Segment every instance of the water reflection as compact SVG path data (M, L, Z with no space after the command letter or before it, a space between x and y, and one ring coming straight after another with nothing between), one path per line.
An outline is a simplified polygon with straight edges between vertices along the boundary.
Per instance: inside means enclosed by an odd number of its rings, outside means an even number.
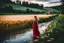
M23 34L17 34L17 35L13 37L8 40L6 40L2 43L28 43L33 40L32 36L33 32L31 30Z
M18 34L13 36L13 37L10 37L9 39L6 40L4 40L4 42L3 43L29 43L30 41L33 41L33 38L32 37L33 37L33 32L31 28L30 30L22 34ZM45 31L46 28L46 25L42 26L42 24L46 24L46 23L42 23L38 25L39 26L39 30L42 35L43 31ZM42 32L42 28L45 27ZM41 26L42 26L42 27Z

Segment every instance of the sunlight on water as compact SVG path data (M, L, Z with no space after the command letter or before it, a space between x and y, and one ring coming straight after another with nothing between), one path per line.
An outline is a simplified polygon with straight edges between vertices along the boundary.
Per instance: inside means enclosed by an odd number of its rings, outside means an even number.
M16 37L15 35L13 39L13 37L8 40L6 40L2 43L30 43L28 42L33 41L33 37L32 39L33 35L33 33L32 28L31 30L25 33L16 35ZM46 24L48 23L42 23L38 25L40 33L41 34L45 33L42 31L45 31L46 27ZM43 24L43 25L42 26L42 24Z

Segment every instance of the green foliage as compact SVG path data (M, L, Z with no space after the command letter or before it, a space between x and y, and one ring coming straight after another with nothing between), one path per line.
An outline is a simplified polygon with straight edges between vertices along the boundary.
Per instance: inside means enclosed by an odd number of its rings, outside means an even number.
M52 43L62 43L60 42L64 43L64 15L60 15L47 27L49 28L45 31L45 35L47 35L48 37L48 39L53 38L54 38L54 42L53 40ZM48 35L48 34L49 34L50 35Z
M31 7L32 8L43 9L43 4L41 4L41 7L39 4L33 3L28 4L28 2L23 1L22 4L22 6Z
M45 10L34 8L27 7L20 5L13 3L3 3L0 8L1 8L0 10L3 10L2 8L5 8L6 5L7 7L12 6L13 7L13 11L11 12L18 12L16 11L20 10L22 14L22 12L25 13L26 13L26 9L28 9L33 12L35 13L38 12L46 12L46 10ZM2 11L0 11L0 12L1 12Z
M39 23L45 22L53 20L56 16L51 16L48 18L41 18L39 19Z

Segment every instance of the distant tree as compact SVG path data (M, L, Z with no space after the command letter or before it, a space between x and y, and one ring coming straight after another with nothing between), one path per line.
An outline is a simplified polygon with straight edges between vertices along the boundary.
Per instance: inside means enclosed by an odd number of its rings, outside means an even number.
M29 6L28 2L25 2L25 6L29 7Z
M33 8L39 8L39 4L34 3L30 3L30 5L29 6Z
M21 5L21 1L19 1L19 5Z
M17 3L13 2L11 3L15 4Z
M34 8L33 7L33 3L30 3L30 7Z
M7 12L12 12L13 11L13 7L11 6L5 6L4 11Z
M11 0L6 0L6 2L11 2Z
M24 2L23 0L22 5L25 6L25 1Z
M31 11L28 9L26 9L26 12L29 13Z
M39 4L34 4L34 8L39 8Z
M16 1L16 3L21 5L21 1L17 0Z
M9 2L10 4L11 0L0 0L0 2Z
M29 12L33 13L33 10L32 10Z
M43 9L43 6L45 5L41 4L40 7L40 9Z
M22 6L24 6L34 8L43 9L43 5L42 3L40 7L40 5L36 3L32 3L28 4L28 2L24 1L22 2Z
M27 1L26 2L24 1L23 0L22 5L25 6L29 7L29 5Z
M61 11L63 15L64 13L64 0L61 0L62 4L61 7Z
M13 9L13 8L14 7L10 6L8 7L11 12Z

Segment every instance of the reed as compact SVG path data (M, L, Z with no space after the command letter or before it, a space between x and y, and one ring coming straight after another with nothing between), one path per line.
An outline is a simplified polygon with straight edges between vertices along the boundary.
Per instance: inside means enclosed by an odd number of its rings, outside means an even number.
M64 15L60 15L48 26L47 30L46 30L44 35L47 35L49 37L47 38L42 38L42 40L44 43L48 42L46 43L64 43ZM44 40L45 40L45 41L44 42Z

